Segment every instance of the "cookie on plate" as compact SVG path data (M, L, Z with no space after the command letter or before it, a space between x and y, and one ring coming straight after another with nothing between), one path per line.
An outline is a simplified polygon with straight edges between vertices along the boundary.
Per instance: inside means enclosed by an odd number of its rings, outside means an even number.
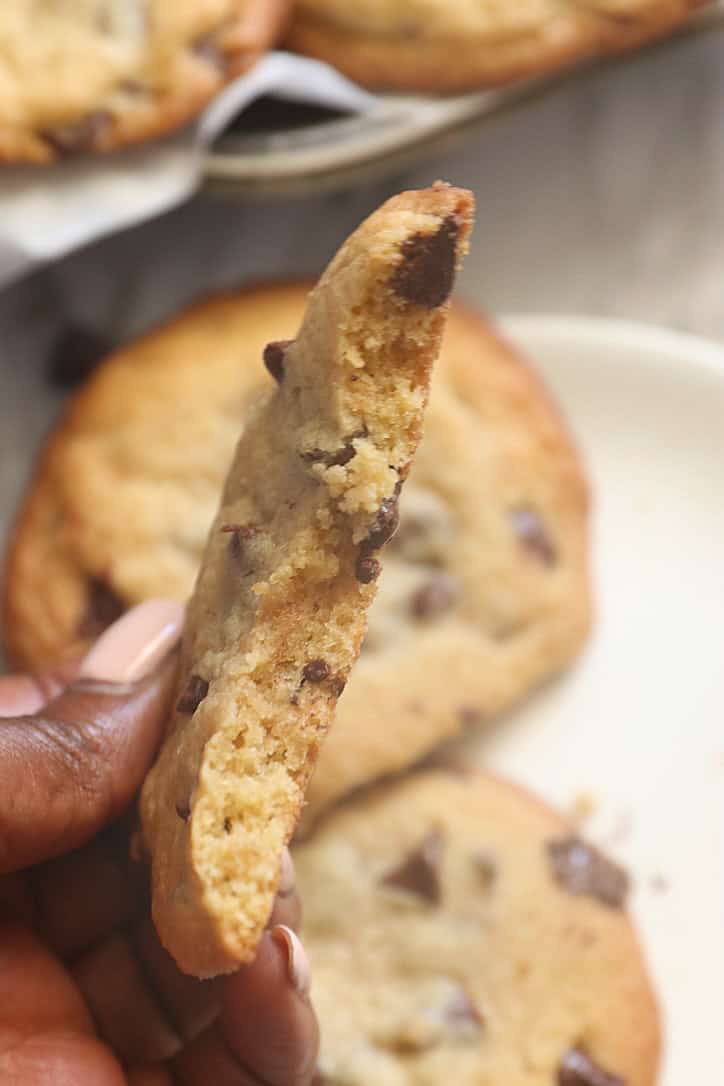
M386 202L345 242L311 294L297 338L267 344L263 358L278 387L251 406L227 479L186 616L176 707L163 748L142 789L140 808L143 837L151 858L153 918L162 941L184 971L208 978L251 959L273 906L283 849L297 826L309 777L366 629L366 615L381 568L378 554L397 527L398 499L420 439L433 362L437 357L455 272L466 250L472 223L472 195L439 183L430 189L405 193Z
M289 12L292 0L60 0L51 4L28 0L5 0L0 11L0 160L44 163L83 152L104 152L166 133L192 119L224 84L251 66L278 38Z
M525 0L513 3L508 0L461 0L452 6L444 0L358 0L353 5L342 0L299 0L288 34L288 47L331 63L357 82L374 87L440 93L456 93L546 73L588 56L628 49L673 31L705 0Z
M583 644L590 622L586 484L578 456L554 405L527 364L472 311L453 302L432 386L425 436L400 505L401 528L389 547L361 658L338 706L336 725L325 744L307 796L309 819L355 786L405 767L476 721L486 723L568 665ZM269 338L296 334L308 290L300 285L262 287L202 304L108 359L74 400L44 454L20 516L6 571L4 621L5 644L16 665L35 668L79 651L126 607L154 595L188 598L245 410L262 378L261 351Z
M440 1086L654 1086L659 1052L658 1011L637 940L624 908L629 879L619 867L581 840L559 816L520 789L484 774L419 773L359 795L329 814L311 839L293 850L299 888L305 906L304 940L311 959L313 997L321 1028L319 1086Z

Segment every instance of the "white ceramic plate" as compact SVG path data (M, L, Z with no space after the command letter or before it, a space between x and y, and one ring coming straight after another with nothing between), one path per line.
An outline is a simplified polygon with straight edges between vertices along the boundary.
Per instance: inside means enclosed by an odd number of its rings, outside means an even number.
M591 793L597 806L586 830L628 865L636 880L633 904L665 1015L666 1047L662 1086L724 1081L724 853L724 645L724 347L651 327L602 320L525 316L504 321L509 336L536 362L565 410L587 461L594 492L594 550L598 611L595 634L577 669L487 736L467 744L478 761L527 784L565 809L582 793Z

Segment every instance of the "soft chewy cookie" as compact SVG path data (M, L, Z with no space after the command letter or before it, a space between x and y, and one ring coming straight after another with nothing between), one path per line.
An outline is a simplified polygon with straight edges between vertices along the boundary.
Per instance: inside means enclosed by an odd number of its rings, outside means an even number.
M168 132L193 117L226 82L246 69L276 40L290 8L290 0L4 0L0 8L0 160L44 162L85 151L106 151Z
M312 992L321 1027L319 1086L608 1086L654 1086L659 1048L657 1009L636 938L624 909L628 882L625 872L579 838L558 816L518 788L481 774L422 773L363 794L329 814L311 839L293 850L305 911L304 939L312 965Z
M307 797L310 817L357 785L406 766L473 722L487 722L570 662L585 638L590 618L586 488L578 458L558 414L537 379L515 352L472 312L453 304L434 377L423 442L400 504L401 528L389 547L363 653L338 707L336 724L324 747ZM295 335L308 293L303 286L280 286L257 289L205 303L110 358L75 399L46 450L20 517L6 572L4 621L6 646L17 665L35 668L79 650L124 608L152 595L188 598L241 422L262 373L261 350L271 337Z
M151 855L153 916L162 941L184 971L203 977L230 970L252 957L274 902L282 850L296 827L315 760L361 642L380 569L379 552L397 527L399 496L420 438L433 361L437 356L455 271L466 250L472 219L472 196L466 192L441 184L389 200L346 241L311 294L297 339L269 343L263 358L278 387L252 406L234 457L188 609L176 708L164 746L144 785L140 805L144 841Z
M359 83L380 87L449 93L498 84L550 71L586 56L627 49L670 32L705 0L488 0L460 0L452 6L447 0L327 0L299 0L288 36L289 47L330 62Z

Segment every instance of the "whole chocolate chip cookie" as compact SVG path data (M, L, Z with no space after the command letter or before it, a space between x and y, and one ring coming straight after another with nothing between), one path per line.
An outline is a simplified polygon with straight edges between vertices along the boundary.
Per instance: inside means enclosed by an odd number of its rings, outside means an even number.
M585 639L590 619L586 487L579 459L558 414L532 370L478 316L454 302L434 376L424 438L400 503L400 525L390 542L361 658L338 706L336 724L323 749L308 795L308 818L356 786L409 765L460 730L488 722L571 662ZM283 285L262 287L202 304L108 359L75 398L45 452L19 518L5 579L4 637L16 664L34 668L82 649L122 608L154 595L188 598L243 417L257 388L273 385L260 360L271 338L294 336L302 315L308 287ZM354 439L333 450L304 448L306 464L336 460L340 469L354 447ZM266 366L278 380L283 371L284 344L272 343L265 352ZM361 557L362 571L374 572L374 556Z
M318 1082L327 1086L482 1086L654 1086L659 1052L657 1005L627 912L624 890L614 900L599 887L626 883L621 868L576 838L583 868L586 849L595 857L585 893L580 878L561 878L560 844L572 840L572 831L559 816L520 789L484 774L425 772L364 792L328 814L310 839L292 850L305 910L304 940L311 959L314 1001L320 1020L322 1039Z
M225 83L246 69L276 41L290 9L291 0L101 0L5 0L0 7L0 160L42 163L85 152L107 151L171 131L192 118Z
M693 9L702 5L706 0L491 0L459 0L454 4L441 0L299 0L287 39L290 47L333 64L357 82L377 87L451 93L498 84L555 70L586 56L622 51L664 35L683 23Z
M363 638L383 548L394 532L399 497L420 439L433 362L437 359L453 278L466 250L472 223L472 195L439 183L428 190L404 193L384 203L343 245L310 295L298 336L290 343L274 345L276 388L264 391L249 410L210 532L186 618L176 704L163 748L142 789L140 808L143 837L151 858L153 918L162 941L184 972L208 978L252 959L274 903L283 849L296 829L312 769Z

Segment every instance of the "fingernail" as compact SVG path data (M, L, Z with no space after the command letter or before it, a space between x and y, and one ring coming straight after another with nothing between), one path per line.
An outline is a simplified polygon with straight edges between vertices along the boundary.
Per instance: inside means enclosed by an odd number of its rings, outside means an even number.
M311 975L309 961L305 949L296 934L288 927L284 925L278 925L271 930L271 936L279 946L283 946L286 956L289 979L293 987L298 994L305 997L309 994L311 983Z
M284 848L281 861L280 870L280 878L277 892L279 896L284 897L290 896L294 890L296 881L294 863L288 848Z
M130 610L104 632L84 659L77 678L112 683L124 683L135 682L148 676L157 666L179 639L183 627L184 607L175 601L159 599L144 602Z

